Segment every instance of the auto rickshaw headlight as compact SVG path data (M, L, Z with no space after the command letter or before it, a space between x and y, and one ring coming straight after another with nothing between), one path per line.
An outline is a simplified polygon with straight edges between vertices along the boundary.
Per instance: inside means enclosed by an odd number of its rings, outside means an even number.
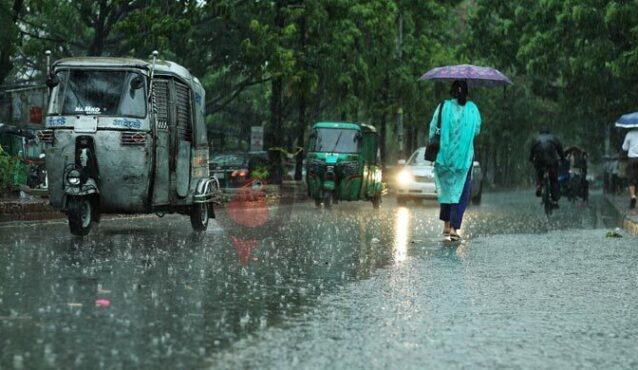
M81 176L80 171L76 169L71 169L73 170L68 171L66 177L66 182L71 185L75 186L80 184L81 180Z
M405 184L409 183L413 181L413 177L411 173L407 170L406 171L405 169L398 173L398 182L401 184Z

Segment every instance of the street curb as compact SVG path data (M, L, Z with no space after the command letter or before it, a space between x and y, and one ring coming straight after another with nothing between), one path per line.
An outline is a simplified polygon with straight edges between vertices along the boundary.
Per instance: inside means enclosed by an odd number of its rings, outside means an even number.
M626 209L620 207L616 201L612 197L605 193L604 198L616 211L620 220L620 224L622 228L630 234L634 236L638 236L638 217L627 214Z
M638 236L638 223L625 216L622 222L622 226L624 230L625 230L634 236Z
M50 205L49 205L48 200L44 201L36 201L26 202L18 200L0 201L0 223L16 221L30 221L47 220L65 218L64 214Z

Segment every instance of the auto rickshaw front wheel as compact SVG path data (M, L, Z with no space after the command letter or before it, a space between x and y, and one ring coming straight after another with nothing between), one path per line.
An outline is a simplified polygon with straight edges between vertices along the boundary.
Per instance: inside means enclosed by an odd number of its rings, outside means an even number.
M191 224L194 230L199 232L206 231L209 219L209 203L194 203L191 208L190 216Z
M67 208L68 220L70 231L73 235L84 236L88 234L95 219L96 213L94 203L90 197L86 196L81 196L79 197L75 196L69 198Z
M327 191L323 193L323 204L325 209L329 209L331 208L332 196L332 192L327 192Z

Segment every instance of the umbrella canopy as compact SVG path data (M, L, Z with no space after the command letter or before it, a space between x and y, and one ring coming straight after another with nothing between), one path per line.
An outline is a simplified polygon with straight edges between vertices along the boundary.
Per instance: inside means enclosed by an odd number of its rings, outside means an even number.
M638 128L638 112L633 112L635 113L631 113L623 115L619 118L615 124L616 127L627 128Z
M452 82L456 80L465 80L469 87L486 86L490 87L512 85L511 80L501 72L493 68L464 64L462 65L453 65L434 68L429 71L420 77L420 80L430 80Z

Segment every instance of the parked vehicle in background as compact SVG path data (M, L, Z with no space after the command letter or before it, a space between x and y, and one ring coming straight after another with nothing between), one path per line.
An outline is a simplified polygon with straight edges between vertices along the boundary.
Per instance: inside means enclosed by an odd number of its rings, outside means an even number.
M434 168L433 163L424 159L425 147L420 147L410 156L407 162L401 161L399 164L403 166L397 173L395 181L397 202L401 205L403 205L410 200L437 199L438 194L434 178ZM480 204L482 196L483 175L478 161L474 161L472 167L472 175L471 198L473 204Z
M269 164L267 152L242 152L220 153L211 153L209 164L209 169L211 176L215 176L218 180L222 188L237 188L246 185L252 178L257 177L264 178L264 171L266 171L266 178L269 170Z

